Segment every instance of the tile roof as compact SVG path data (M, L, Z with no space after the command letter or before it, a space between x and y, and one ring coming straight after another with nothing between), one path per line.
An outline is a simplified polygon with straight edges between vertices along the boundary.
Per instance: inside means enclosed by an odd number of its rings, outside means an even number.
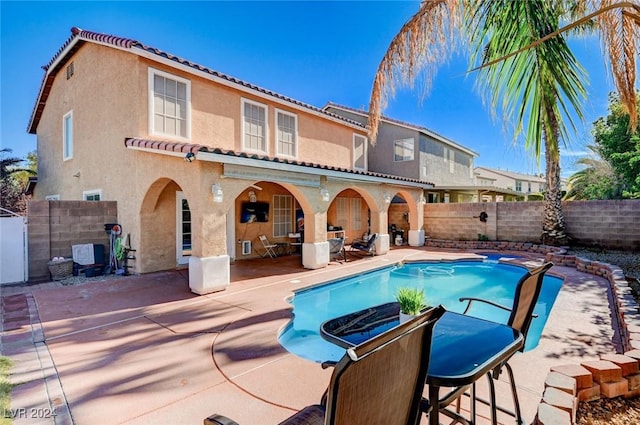
M129 148L138 148L180 153L194 153L203 152L222 155L226 155L230 157L244 158L262 161L307 167L356 175L394 180L401 182L415 183L427 186L434 186L434 184L416 179L367 171L362 171L319 164L310 162L306 162L252 153L240 152L218 148L212 148L205 145L186 143L162 141L131 137L124 140L125 146Z
M483 170L517 180L518 180L546 183L546 178L543 176L532 174L526 174L504 170L486 167L476 167L474 171L482 177L482 171L477 170Z
M72 34L52 58L47 65L43 66L45 73L38 97L32 113L28 128L28 133L35 134L55 77L60 70L78 49L86 42L93 42L130 50L138 49L198 71L226 81L232 84L252 90L283 102L289 103L350 125L366 129L361 123L324 110L315 106L305 103L244 81L155 48L144 44L136 40L117 36L89 31L74 27L70 30Z

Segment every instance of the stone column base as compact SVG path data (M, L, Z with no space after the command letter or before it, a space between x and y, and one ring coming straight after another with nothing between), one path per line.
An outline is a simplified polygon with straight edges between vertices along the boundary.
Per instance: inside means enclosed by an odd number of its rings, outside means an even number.
M189 259L189 286L192 292L201 295L224 290L230 285L230 257L226 255L210 257L201 257L191 256Z
M329 251L329 242L319 242L315 243L302 243L302 264L304 268L311 269L316 269L325 267L328 265L330 256Z
M423 246L425 243L425 234L424 230L409 230L408 235L408 242L409 246Z
M390 238L389 234L378 234L378 236L376 239L374 243L375 247L375 255L383 255L388 253L389 252L390 242Z

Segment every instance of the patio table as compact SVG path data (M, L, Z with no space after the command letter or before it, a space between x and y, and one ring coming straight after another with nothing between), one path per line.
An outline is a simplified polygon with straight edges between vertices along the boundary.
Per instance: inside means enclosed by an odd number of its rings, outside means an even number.
M478 379L500 365L523 346L524 339L521 333L509 326L453 312L447 311L436 323L433 333L429 369L427 379L432 410L429 416L429 425L439 425L439 415L442 407L438 404L440 387L460 387L473 386ZM324 322L321 326L320 332L323 338L342 347L347 348L357 345L399 324L399 303L393 302L365 309ZM475 421L475 397L472 393L472 407L470 424ZM495 403L492 399L493 418L495 422ZM448 416L457 415L453 412L446 412Z

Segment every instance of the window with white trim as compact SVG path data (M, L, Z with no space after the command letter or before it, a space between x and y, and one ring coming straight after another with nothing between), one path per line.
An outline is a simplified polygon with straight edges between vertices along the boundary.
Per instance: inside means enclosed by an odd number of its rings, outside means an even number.
M292 196L288 195L273 195L273 237L285 237L293 231Z
M277 155L292 157L297 157L297 143L298 139L297 132L297 115L280 110L276 110L276 145Z
M267 112L268 110L266 105L251 101L246 99L242 99L242 138L242 144L243 150L255 151L263 153L267 153L268 140L267 137Z
M518 180L516 180L515 183L515 190L519 192L522 192L522 181Z
M73 158L73 111L69 111L68 113L63 116L63 160L67 160Z
M83 191L83 200L88 201L98 201L102 200L102 189L97 189L95 190Z
M353 138L353 168L357 170L361 170L366 171L367 165L367 141L366 137L354 133Z
M406 138L408 139L394 140L394 162L410 161L414 159L414 138Z
M190 102L191 82L186 79L164 72L149 67L149 105L150 133L182 138L190 138Z

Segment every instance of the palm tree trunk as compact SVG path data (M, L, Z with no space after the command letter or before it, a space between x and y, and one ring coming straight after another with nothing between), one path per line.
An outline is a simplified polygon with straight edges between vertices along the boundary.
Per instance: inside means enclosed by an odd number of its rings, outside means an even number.
M543 244L557 246L566 245L570 242L565 230L565 222L562 207L562 198L560 178L559 147L558 143L553 143L552 140L559 140L559 132L556 118L554 119L550 131L545 127L543 131L545 144L546 176L546 189L544 199L544 209L543 228L541 240ZM550 116L555 117L551 112Z

